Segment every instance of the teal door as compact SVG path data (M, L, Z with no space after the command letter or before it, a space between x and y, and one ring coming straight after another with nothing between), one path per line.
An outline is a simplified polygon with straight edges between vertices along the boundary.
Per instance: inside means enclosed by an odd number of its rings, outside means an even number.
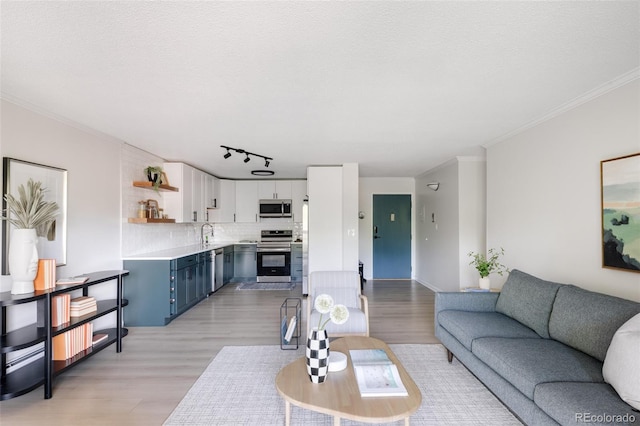
M411 196L403 194L397 195L373 195L373 279L411 279Z

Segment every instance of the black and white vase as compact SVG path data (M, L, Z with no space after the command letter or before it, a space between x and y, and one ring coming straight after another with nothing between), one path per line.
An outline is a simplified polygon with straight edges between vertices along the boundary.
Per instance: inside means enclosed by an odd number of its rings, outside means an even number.
M326 330L318 330L317 328L313 328L308 336L306 348L306 365L309 376L312 383L323 383L327 377L329 365L329 355L330 351L329 346L329 339Z

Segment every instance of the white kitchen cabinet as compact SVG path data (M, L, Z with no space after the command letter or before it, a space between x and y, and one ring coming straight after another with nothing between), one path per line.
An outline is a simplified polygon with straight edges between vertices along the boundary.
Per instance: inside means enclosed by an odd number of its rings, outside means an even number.
M163 169L167 176L171 185L178 188L178 192L167 193L163 193L164 207L164 212L171 218L175 218L177 223L193 221L193 192L192 167L183 163L164 163Z
M258 182L258 191L259 199L292 199L292 181L286 180L262 180Z
M258 221L258 181L244 181L240 180L236 182L236 197L235 222L245 222L254 223Z
M209 221L217 223L230 223L234 222L235 211L236 207L236 181L225 179L217 179L213 182L215 186L214 191L216 195L216 208L209 210Z
M216 187L220 185L216 182L220 179L206 173L205 180L205 188L204 192L205 204L205 208L210 209L218 208L217 201Z
M204 196L205 184L205 179L206 173L203 172L197 169L191 169L192 185L192 201L191 218L193 222L201 222L206 221L206 212Z
M178 188L178 192L167 193L163 193L164 211L170 218L175 218L177 223L194 222L203 222L207 220L207 200L208 196L206 194L208 177L212 176L187 164L181 163L164 163L163 169L167 176L171 185Z

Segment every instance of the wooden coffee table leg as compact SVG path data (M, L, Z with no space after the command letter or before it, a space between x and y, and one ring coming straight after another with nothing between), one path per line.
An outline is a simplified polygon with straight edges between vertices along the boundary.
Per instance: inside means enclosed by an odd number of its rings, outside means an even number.
M405 426L409 426L410 424L410 417L406 417L405 420Z
M334 419L334 426L340 426L341 422L341 418L337 416L335 416Z
M291 405L289 401L285 401L285 424L286 426L290 426L291 407Z

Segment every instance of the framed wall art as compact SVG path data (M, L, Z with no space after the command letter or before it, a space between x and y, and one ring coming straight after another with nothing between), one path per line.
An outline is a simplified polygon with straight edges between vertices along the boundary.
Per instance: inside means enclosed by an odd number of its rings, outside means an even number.
M602 239L603 267L619 269L636 272L640 272L640 153L601 161L601 199L602 221Z
M59 207L59 212L53 225L47 237L39 237L37 247L39 258L46 258L55 259L57 266L66 265L67 215L67 170L6 157L3 157L3 188L2 209L8 214L4 194L11 194L17 197L19 186L27 183L29 179L41 182L46 191L45 196L45 201L55 201ZM2 275L10 274L8 263L8 256L11 231L14 226L6 219L2 224L4 228L2 236Z

